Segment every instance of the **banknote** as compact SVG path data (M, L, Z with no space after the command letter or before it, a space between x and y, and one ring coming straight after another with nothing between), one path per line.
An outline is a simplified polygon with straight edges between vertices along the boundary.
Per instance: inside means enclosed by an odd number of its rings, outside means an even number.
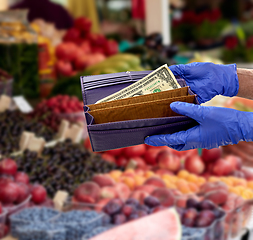
M117 92L98 101L95 103L100 103L132 97L137 96L158 92L169 90L176 89L181 87L178 83L175 77L167 65L168 64L165 64L135 83Z

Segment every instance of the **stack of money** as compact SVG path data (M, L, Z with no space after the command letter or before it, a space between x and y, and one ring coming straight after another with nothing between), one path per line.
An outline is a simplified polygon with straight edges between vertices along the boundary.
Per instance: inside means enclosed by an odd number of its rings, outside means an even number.
M143 78L139 75L131 75L131 79L136 80L137 76L140 80L121 90L96 102L96 103L100 103L127 98L143 95L169 90L176 89L181 87L178 83L175 77L166 64L162 66L156 70L147 75L144 74ZM111 79L105 79L105 75L101 77L101 81L104 84L112 82L110 81L122 83L124 80L124 76L115 75L115 78ZM86 84L84 82L84 86L92 87L94 83L90 82ZM98 81L96 80L96 86ZM128 79L129 81L129 76Z

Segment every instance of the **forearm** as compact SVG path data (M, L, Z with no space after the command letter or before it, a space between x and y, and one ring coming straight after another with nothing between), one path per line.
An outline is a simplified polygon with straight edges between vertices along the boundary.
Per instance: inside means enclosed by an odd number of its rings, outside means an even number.
M238 68L237 71L239 83L239 90L237 96L240 97L251 99L253 99L253 69L244 69Z

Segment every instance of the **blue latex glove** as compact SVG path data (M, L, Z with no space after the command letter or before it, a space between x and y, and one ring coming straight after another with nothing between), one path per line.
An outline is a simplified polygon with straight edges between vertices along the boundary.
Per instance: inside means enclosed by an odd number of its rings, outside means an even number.
M249 112L243 112L227 108L209 107L203 106L180 102L173 102L170 106L173 111L182 115L184 115L196 120L200 124L186 131L183 131L172 134L150 136L145 139L146 144L154 146L167 146L176 150L181 151L198 148L203 148L207 149L216 148L220 146L232 144L236 144L240 141L253 141L253 113Z
M239 85L237 73L237 69L236 64L224 65L209 63L200 63L194 62L196 63L192 63L184 65L183 64L177 65L173 65L169 67L175 76L179 76L183 78L194 93L198 95L198 99L200 103L206 102L212 99L214 96L219 95L228 96L232 97L237 95L239 89Z

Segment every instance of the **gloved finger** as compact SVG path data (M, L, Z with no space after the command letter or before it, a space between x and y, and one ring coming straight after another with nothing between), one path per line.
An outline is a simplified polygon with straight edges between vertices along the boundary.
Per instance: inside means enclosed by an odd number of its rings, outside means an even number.
M178 64L180 65L173 65L169 66L169 68L175 76L179 76L182 77L184 73L184 68L186 67L182 64Z
M199 126L196 126L192 128L185 131L181 131L173 134L157 135L151 136L145 139L145 144L147 144L153 146L167 146L172 148L178 151L182 151L192 149L196 145L195 140L196 142L196 135L198 135L198 130ZM194 139L195 144L191 144L191 139ZM190 142L189 143L189 144L186 143Z
M170 106L171 110L177 113L191 118L195 120L199 123L201 123L202 122L205 108L206 107L198 105L182 102L174 102L170 104Z

